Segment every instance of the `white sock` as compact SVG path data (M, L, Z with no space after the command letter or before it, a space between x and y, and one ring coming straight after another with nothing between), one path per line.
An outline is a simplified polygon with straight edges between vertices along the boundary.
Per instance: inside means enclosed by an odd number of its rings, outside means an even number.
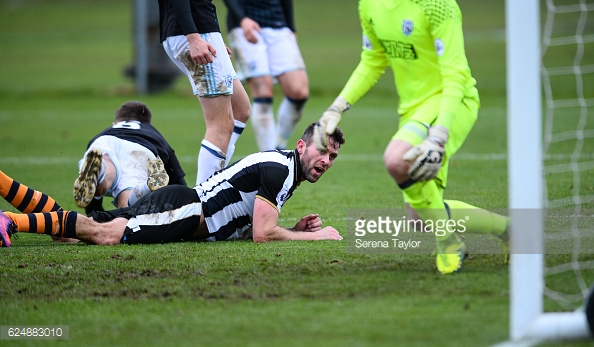
M235 149L235 144L239 138L245 128L246 124L237 120L234 120L234 129L232 135L230 139L229 145L227 149L225 166L228 166L234 153Z
M303 113L303 107L307 99L303 100L291 100L285 97L281 103L278 110L277 143L277 147L284 150L287 146L287 143L294 131L297 124L301 118Z
M255 134L258 146L260 151L272 150L276 149L276 130L272 106L272 98L255 98L252 107L252 113L250 117Z
M203 182L211 176L215 172L224 168L226 157L225 159L225 154L219 148L203 138L200 150L198 156L198 161L197 178L196 183L197 185Z
M130 206L137 202L140 198L147 194L151 192L150 188L148 186L146 182L135 187L129 197L128 202L128 206Z

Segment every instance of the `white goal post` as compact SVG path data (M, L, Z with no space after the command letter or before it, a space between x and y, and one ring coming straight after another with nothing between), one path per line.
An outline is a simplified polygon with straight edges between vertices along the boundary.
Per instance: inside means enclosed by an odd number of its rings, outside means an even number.
M544 313L543 306L545 285L544 262L544 179L542 130L541 39L540 10L539 0L505 0L506 13L507 115L508 153L508 185L509 213L511 222L510 301L510 340L514 342L527 341L541 341L561 339L583 339L589 337L589 329L585 313L580 311L560 313ZM526 252L526 244L532 247Z

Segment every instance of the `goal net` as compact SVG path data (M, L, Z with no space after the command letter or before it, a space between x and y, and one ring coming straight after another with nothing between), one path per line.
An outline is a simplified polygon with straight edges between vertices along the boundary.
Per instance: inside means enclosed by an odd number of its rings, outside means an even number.
M515 341L530 341L539 342L549 340L590 338L589 326L582 306L594 281L594 0L506 0L506 9L508 131L508 155L509 200L511 225L510 302L510 340Z

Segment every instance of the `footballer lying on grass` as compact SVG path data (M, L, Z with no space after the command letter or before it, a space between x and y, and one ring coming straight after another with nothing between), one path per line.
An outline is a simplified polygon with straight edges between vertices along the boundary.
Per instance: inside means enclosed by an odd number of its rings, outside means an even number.
M298 142L295 150L271 151L255 153L212 175L209 179L193 188L180 185L166 186L148 194L129 207L106 211L93 212L87 217L72 211L65 211L49 196L20 184L0 171L0 193L6 200L25 214L0 212L0 239L4 248L11 245L10 237L17 232L36 233L78 239L90 244L111 245L117 244L158 243L199 240L214 241L241 238L251 230L255 242L286 240L342 240L341 236L335 228L328 226L322 228L322 222L317 214L311 214L300 219L294 227L287 229L277 225L280 210L302 181L315 183L333 164L344 141L343 132L338 128L330 137L328 149L324 151L317 150L312 140L314 124L310 124Z

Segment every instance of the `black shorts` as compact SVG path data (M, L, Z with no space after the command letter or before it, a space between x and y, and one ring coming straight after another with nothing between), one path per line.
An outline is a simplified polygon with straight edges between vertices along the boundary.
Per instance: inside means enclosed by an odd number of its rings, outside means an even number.
M159 189L144 196L131 206L109 211L101 211L90 214L93 219L99 222L104 222L120 217L129 219L121 243L126 244L137 244L162 243L184 241L189 241L198 228L202 211L200 201L196 192L193 188L181 185L171 185Z

